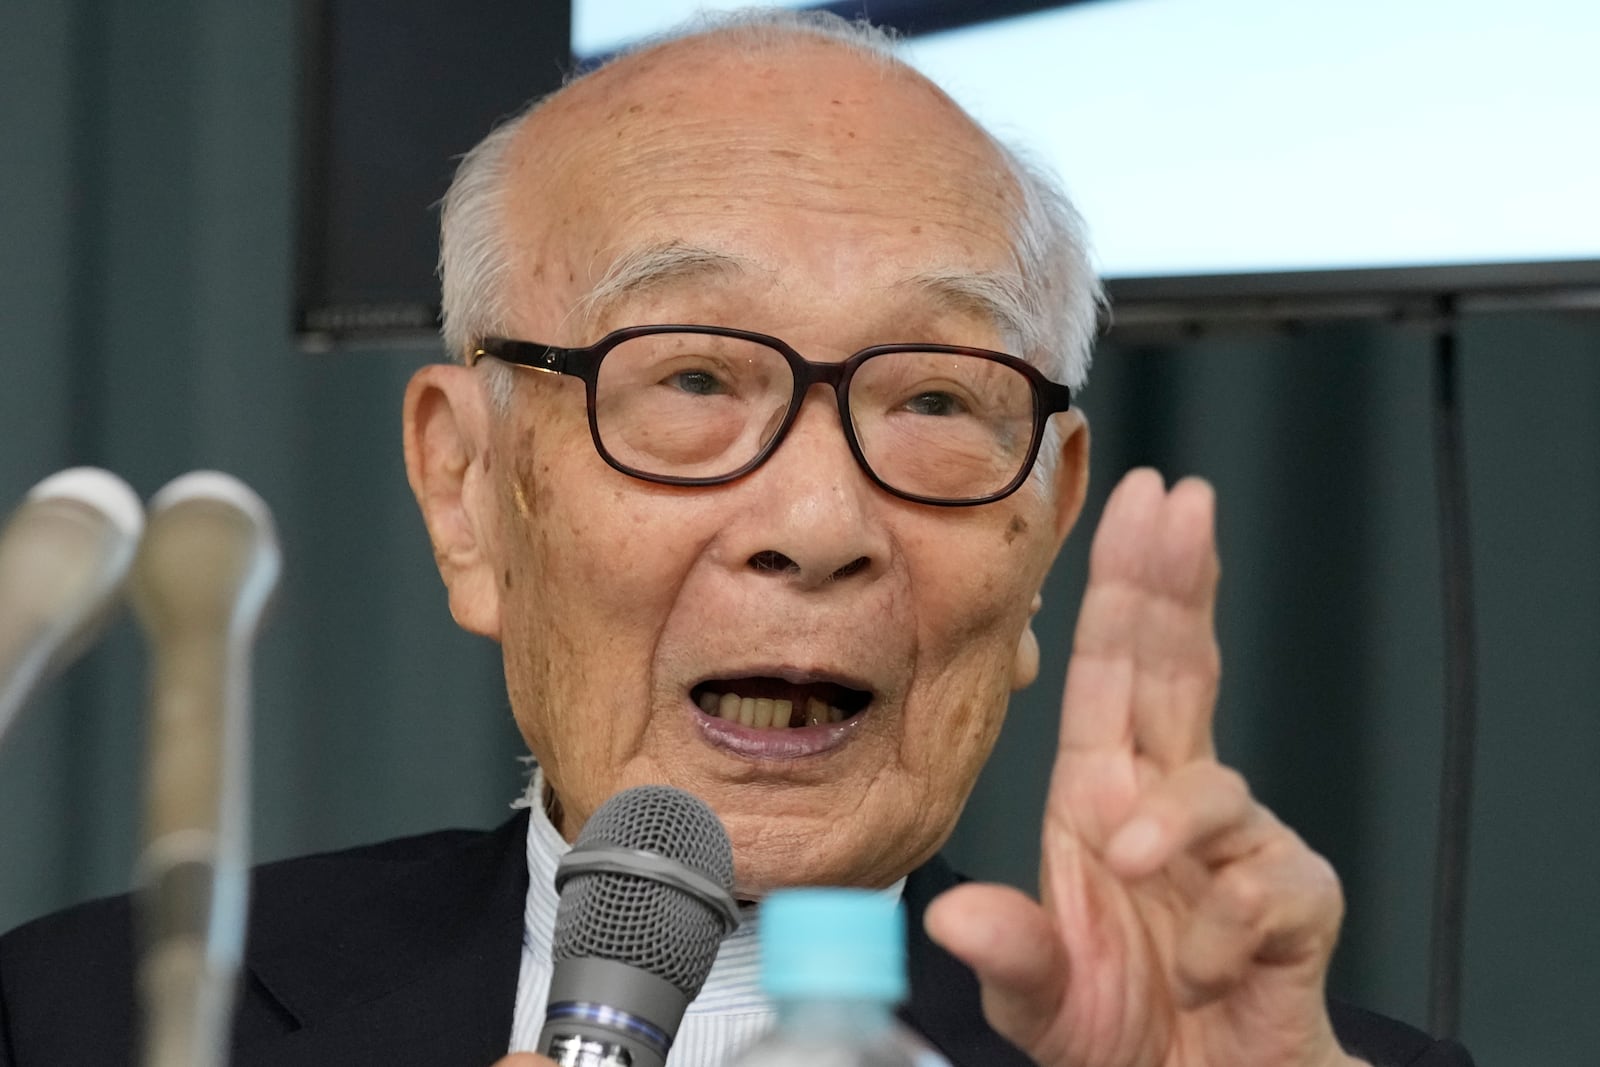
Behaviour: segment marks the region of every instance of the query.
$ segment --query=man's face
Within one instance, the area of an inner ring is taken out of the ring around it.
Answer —
[[[947,835],[997,734],[1009,692],[1036,669],[1028,610],[1080,499],[1085,435],[1069,415],[1059,494],[1032,482],[1004,502],[943,509],[900,500],[871,485],[848,450],[831,390],[815,387],[781,448],[757,471],[723,487],[685,488],[649,484],[614,471],[595,453],[580,380],[520,371],[510,414],[485,420],[478,492],[464,496],[483,535],[482,565],[492,577],[458,617],[502,641],[508,689],[518,724],[558,798],[569,838],[609,795],[632,785],[665,781],[705,798],[729,827],[742,894],[791,883],[888,884],[934,852]],[[1012,250],[1015,190],[990,148],[936,91],[824,44],[750,58],[692,41],[629,60],[576,86],[527,126],[516,151],[507,222],[515,252],[508,332],[513,337],[577,346],[628,324],[691,323],[743,328],[780,336],[812,360],[838,360],[867,345],[911,340],[1015,349],[990,314],[927,280],[937,273],[1018,270]],[[596,300],[585,299],[620,259],[684,245],[709,253]],[[849,718],[802,727],[737,725],[718,714],[750,698],[757,713],[835,707]]]

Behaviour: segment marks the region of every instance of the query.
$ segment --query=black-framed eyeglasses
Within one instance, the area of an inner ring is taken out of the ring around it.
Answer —
[[[743,330],[697,325],[644,325],[615,330],[588,347],[570,348],[491,337],[477,343],[468,364],[486,356],[541,371],[575,376],[586,382],[589,424],[598,454],[616,470],[651,482],[684,486],[713,486],[735,480],[760,466],[780,445],[813,384],[834,388],[844,435],[857,462],[875,484],[894,495],[920,503],[945,506],[977,505],[1005,498],[1024,482],[1037,456],[1049,415],[1069,409],[1073,393],[1018,357],[986,349],[936,344],[891,344],[868,347],[840,362],[811,362],[779,338]]]

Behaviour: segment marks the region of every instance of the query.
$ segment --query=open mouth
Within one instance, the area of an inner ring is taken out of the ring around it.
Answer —
[[[870,692],[831,682],[796,683],[773,677],[742,677],[725,679],[710,679],[695,686],[691,691],[691,700],[707,715],[750,727],[782,730],[843,722],[867,708],[873,698]]]

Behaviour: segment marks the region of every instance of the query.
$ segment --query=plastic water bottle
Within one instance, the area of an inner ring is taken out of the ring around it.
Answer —
[[[947,1062],[902,1028],[893,1016],[893,1008],[907,993],[904,914],[899,903],[877,892],[843,889],[798,889],[775,892],[764,901],[760,914],[762,987],[777,1005],[778,1021],[775,1030],[734,1061],[736,1067],[947,1067]]]

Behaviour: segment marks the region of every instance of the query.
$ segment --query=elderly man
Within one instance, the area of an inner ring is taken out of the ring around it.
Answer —
[[[246,987],[234,1037],[237,1063],[478,1063],[534,1048],[549,976],[554,862],[597,807],[620,788],[665,781],[705,798],[729,828],[742,899],[795,883],[897,887],[913,916],[911,1024],[954,1063],[1115,1067],[1466,1063],[1458,1047],[1324,999],[1324,979],[1342,911],[1335,875],[1214,759],[1210,721],[1219,671],[1211,619],[1217,575],[1209,488],[1135,471],[1114,492],[1098,530],[1063,703],[1059,757],[1044,818],[1041,897],[958,881],[936,858],[996,737],[1010,692],[1036,677],[1041,584],[1084,499],[1088,431],[1068,392],[1083,382],[1098,295],[1070,207],[935,87],[890,56],[881,39],[833,19],[748,15],[652,45],[575,82],[493,134],[466,158],[446,202],[442,248],[447,340],[465,365],[431,365],[414,376],[405,401],[405,459],[458,624],[501,642],[514,717],[539,765],[527,816],[490,835],[433,836],[259,871]],[[111,1062],[131,1029],[124,930],[70,991],[47,983],[53,961],[91,958],[125,912],[112,903],[12,934],[0,959],[5,1005],[0,1064]],[[672,1064],[722,1064],[772,1020],[750,982],[748,929],[734,933],[683,1028]],[[84,1004],[102,1005],[96,1022],[65,1032]]]

